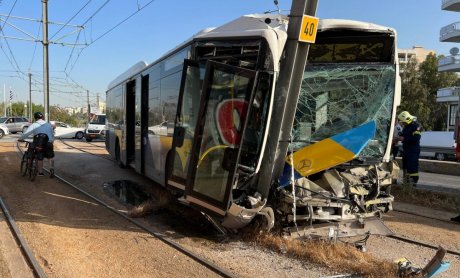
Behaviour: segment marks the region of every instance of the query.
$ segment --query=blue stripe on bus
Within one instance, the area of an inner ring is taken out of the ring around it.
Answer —
[[[371,121],[367,123],[355,128],[331,137],[331,139],[335,141],[342,146],[355,154],[359,154],[366,145],[368,141],[375,137],[376,127],[376,121]]]

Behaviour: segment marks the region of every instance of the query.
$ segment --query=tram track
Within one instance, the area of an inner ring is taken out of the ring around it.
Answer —
[[[438,221],[451,224],[456,224],[451,221],[446,219],[442,219],[434,217],[427,216],[422,214],[408,211],[405,210],[393,209],[393,211],[406,214],[415,216]]]
[[[389,235],[388,238],[391,238],[402,242],[409,243],[415,245],[424,247],[436,250],[438,249],[438,246],[433,245],[428,243],[416,240],[411,239],[400,235]],[[446,253],[453,255],[460,256],[460,252],[458,251],[446,249]]]
[[[0,208],[5,216],[5,220],[10,230],[10,231],[17,243],[18,248],[20,249],[23,256],[28,265],[33,273],[35,277],[44,278],[46,277],[45,273],[36,259],[28,245],[26,240],[23,237],[19,229],[9,211],[5,203],[0,196]]]
[[[85,149],[74,146],[66,142],[62,139],[60,139],[60,142],[65,145],[71,148],[76,149],[82,152],[89,154],[114,162],[115,160],[111,158],[109,156],[99,155],[101,154],[96,154],[92,152],[85,150]],[[97,147],[103,148],[101,147],[87,142],[87,143]]]
[[[396,235],[391,235],[387,237],[403,242],[436,250],[439,249],[437,248],[439,247],[429,243],[416,240],[400,235],[394,234]],[[429,216],[414,212],[407,211],[405,210],[393,209],[393,211],[400,213],[419,217],[427,219],[441,222],[451,224],[449,225],[454,225],[456,224],[451,221],[447,220]],[[460,256],[460,251],[446,249],[446,253],[453,255]]]
[[[185,255],[211,271],[223,277],[236,277],[235,275],[222,268],[200,256],[196,254],[184,247],[180,244],[172,240],[160,233],[156,232],[152,229],[146,225],[135,219],[128,217],[126,214],[111,206],[97,197],[91,194],[77,186],[63,177],[59,175],[55,175],[55,178],[70,187],[78,191],[78,192],[95,201],[112,212],[128,221],[154,237]],[[16,146],[21,156],[23,151],[17,142]],[[74,148],[82,151],[84,150],[78,148]],[[45,171],[49,172],[48,169],[44,168]],[[32,261],[36,260],[32,257]],[[47,277],[45,276],[38,276],[41,277]],[[72,147],[71,145],[65,144],[67,145]],[[83,152],[90,153],[85,151]],[[38,266],[40,265],[36,263]]]

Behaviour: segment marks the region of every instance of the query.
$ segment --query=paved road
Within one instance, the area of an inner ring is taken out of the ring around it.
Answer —
[[[420,172],[419,187],[423,189],[427,189],[431,190],[449,192],[460,194],[460,176],[456,176],[439,174],[434,173]]]

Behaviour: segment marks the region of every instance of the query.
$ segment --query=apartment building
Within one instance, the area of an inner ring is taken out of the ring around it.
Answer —
[[[460,87],[450,87],[448,88],[442,88],[437,91],[437,102],[444,102],[448,104],[448,108],[447,131],[455,131],[456,119],[459,113],[460,97]],[[438,61],[438,72],[460,72],[460,62],[459,47],[453,47],[450,51],[451,54]],[[440,33],[440,42],[453,42],[460,43],[460,22],[455,22],[441,28]],[[442,0],[441,9],[447,11],[460,12],[460,0]]]

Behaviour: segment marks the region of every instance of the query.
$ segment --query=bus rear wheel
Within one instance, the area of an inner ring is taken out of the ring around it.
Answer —
[[[115,157],[117,164],[120,168],[124,168],[126,166],[122,163],[121,158],[121,152],[119,143],[117,140],[115,148]]]

